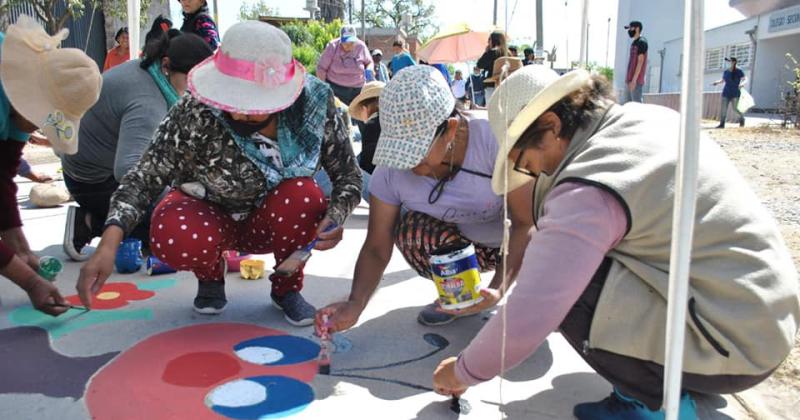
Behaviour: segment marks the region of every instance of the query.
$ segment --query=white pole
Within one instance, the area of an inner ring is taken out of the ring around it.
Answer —
[[[587,43],[588,41],[587,36],[588,14],[589,0],[582,0],[582,7],[581,30],[580,55],[579,61],[581,65],[585,65],[587,60],[586,61],[587,51]]]
[[[676,168],[676,187],[673,220],[667,317],[664,389],[664,406],[666,413],[666,420],[677,420],[680,406],[686,319],[688,300],[689,275],[696,204],[696,191],[699,156],[700,124],[702,105],[703,52],[704,48],[703,16],[704,0],[685,0],[683,49],[684,56],[682,72],[685,76],[682,81],[681,96],[681,128],[678,164]]]
[[[129,46],[130,56],[132,59],[138,57],[140,44],[140,0],[128,0],[127,5],[128,26],[129,36]]]

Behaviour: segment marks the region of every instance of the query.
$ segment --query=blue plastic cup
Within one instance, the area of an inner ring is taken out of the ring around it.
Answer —
[[[142,248],[142,244],[141,240],[133,238],[127,238],[122,241],[117,252],[115,262],[115,266],[118,272],[124,274],[138,272],[143,264]]]

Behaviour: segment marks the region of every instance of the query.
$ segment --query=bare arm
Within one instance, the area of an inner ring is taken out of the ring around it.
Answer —
[[[645,58],[645,54],[641,54],[637,55],[637,64],[631,82],[633,84],[637,83],[640,73],[642,69]]]
[[[352,327],[357,321],[379,284],[384,271],[391,258],[392,252],[394,227],[400,212],[399,206],[391,205],[380,200],[373,195],[370,199],[370,208],[367,237],[363,245],[356,263],[353,282],[350,295],[347,301],[332,304],[318,311],[316,323],[318,328],[322,325],[322,316],[327,314],[332,331],[341,331]]]

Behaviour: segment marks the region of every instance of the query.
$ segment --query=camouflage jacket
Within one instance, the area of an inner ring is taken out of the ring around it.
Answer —
[[[206,188],[206,200],[220,206],[232,215],[248,214],[259,206],[268,192],[264,175],[258,168],[241,150],[230,133],[213,113],[212,109],[187,94],[173,107],[160,125],[152,142],[139,161],[123,178],[118,189],[112,196],[106,225],[118,225],[129,234],[166,187],[180,185],[187,182],[199,182]],[[350,143],[347,128],[337,112],[332,94],[328,104],[323,143],[319,164],[329,175],[334,185],[327,216],[339,225],[343,223],[360,201],[361,185],[361,174]],[[302,93],[298,101],[305,99]]]

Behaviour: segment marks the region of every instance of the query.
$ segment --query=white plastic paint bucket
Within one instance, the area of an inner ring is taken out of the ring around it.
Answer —
[[[458,246],[445,248],[435,251],[430,258],[431,269],[438,292],[442,308],[451,310],[467,308],[484,300],[479,293],[481,281],[478,262],[475,253],[474,245],[470,244],[465,246],[460,244]]]

